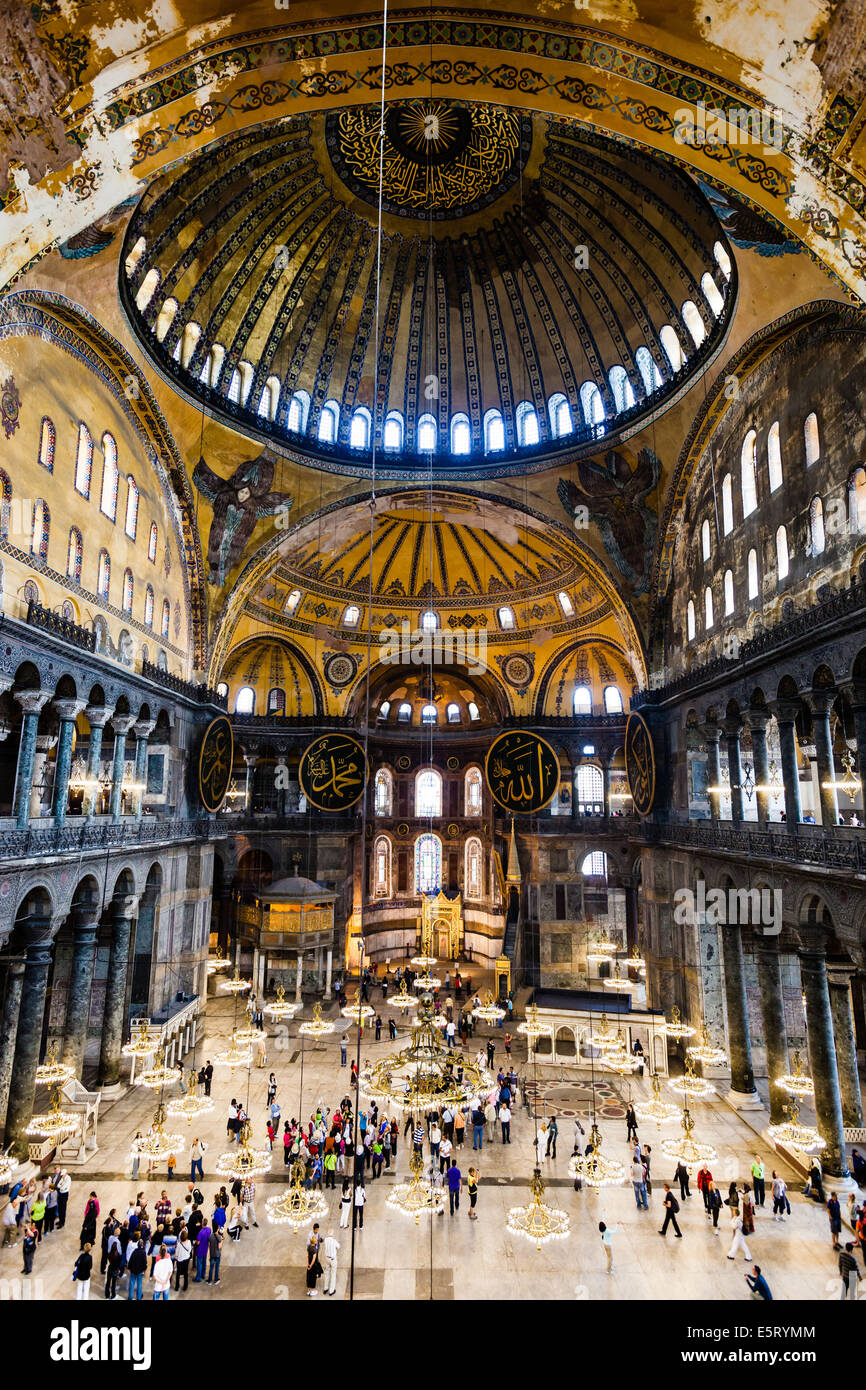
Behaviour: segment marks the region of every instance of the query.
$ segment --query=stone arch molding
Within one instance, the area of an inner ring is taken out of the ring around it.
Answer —
[[[429,94],[498,103],[568,118],[670,159],[704,180],[727,190],[789,232],[857,298],[866,298],[866,224],[861,214],[866,195],[847,150],[855,147],[855,111],[832,101],[818,130],[805,131],[755,90],[618,33],[536,14],[492,13],[471,7],[424,12],[396,9],[390,11],[385,89],[389,100]],[[147,56],[128,54],[115,66],[118,73],[140,72],[112,87],[105,68],[95,85],[73,89],[61,117],[69,145],[79,151],[79,158],[33,182],[25,170],[13,169],[13,188],[0,215],[0,285],[6,284],[60,241],[77,234],[127,198],[138,195],[151,179],[230,133],[305,110],[326,110],[378,99],[381,83],[381,21],[349,15],[232,32],[232,16],[212,27],[175,33],[149,46]],[[772,144],[710,143],[680,114],[701,104],[709,111],[746,111],[776,122]],[[719,62],[725,51],[707,46],[707,61]],[[63,34],[51,34],[48,41],[62,46]],[[731,65],[739,72],[744,64],[734,53]],[[672,36],[670,50],[682,47]]]

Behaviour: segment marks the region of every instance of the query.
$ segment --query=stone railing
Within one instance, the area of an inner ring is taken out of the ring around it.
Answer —
[[[794,864],[808,864],[857,873],[866,873],[866,835],[855,830],[846,832],[838,829],[824,831],[801,825],[788,825],[764,829],[709,820],[686,822],[644,822],[642,837],[651,843],[671,843],[685,847],[743,854],[756,858]]]
[[[67,642],[89,652],[96,652],[96,631],[87,629],[64,617],[59,613],[32,600],[28,603],[27,618],[28,624],[50,632]]]
[[[0,828],[0,855],[4,858],[25,858],[122,845],[136,846],[195,839],[212,839],[224,837],[230,830],[204,818],[143,819],[140,823],[130,816],[115,822],[106,816],[76,824],[73,819],[58,827]]]
[[[141,675],[148,680],[198,703],[215,705],[227,709],[227,696],[219,693],[214,689],[202,684],[190,682],[167,671],[148,661],[142,661]]]

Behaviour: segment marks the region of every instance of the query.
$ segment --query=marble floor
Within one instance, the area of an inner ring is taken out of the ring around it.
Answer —
[[[469,1221],[465,1194],[458,1214],[423,1218],[420,1227],[385,1205],[390,1187],[408,1176],[407,1147],[402,1143],[390,1173],[369,1184],[364,1228],[355,1233],[353,1297],[357,1299],[663,1300],[749,1300],[743,1256],[728,1262],[727,1208],[714,1238],[698,1194],[681,1204],[682,1240],[658,1235],[664,1181],[676,1166],[663,1158],[660,1141],[676,1133],[675,1126],[642,1125],[639,1135],[653,1150],[653,1191],[648,1212],[637,1211],[630,1182],[601,1191],[575,1193],[568,1172],[576,1114],[589,1131],[593,1078],[605,1153],[627,1163],[623,1098],[649,1093],[648,1082],[600,1075],[565,1065],[527,1067],[525,1046],[515,1037],[514,1057],[519,1074],[526,1073],[533,1103],[560,1119],[559,1154],[542,1165],[549,1202],[569,1212],[571,1236],[538,1249],[506,1230],[507,1209],[527,1201],[534,1160],[534,1124],[527,1109],[515,1112],[511,1147],[496,1141],[473,1154],[470,1139],[457,1155],[463,1176],[471,1164],[481,1171],[477,1221]],[[714,1144],[719,1158],[711,1165],[717,1183],[746,1178],[753,1155],[760,1151],[768,1171],[780,1167],[789,1184],[792,1215],[784,1224],[772,1220],[771,1202],[758,1214],[749,1249],[766,1274],[775,1299],[838,1299],[840,1289],[825,1211],[801,1196],[802,1179],[778,1160],[756,1132],[768,1117],[759,1112],[744,1119],[719,1098],[693,1105],[697,1139]],[[112,1206],[125,1210],[129,1198],[143,1187],[153,1208],[163,1186],[179,1202],[190,1173],[182,1166],[168,1185],[164,1173],[132,1182],[127,1147],[136,1129],[149,1127],[155,1095],[135,1086],[101,1107],[98,1152],[83,1166],[70,1169],[73,1179],[67,1227],[44,1238],[25,1297],[68,1300],[76,1294],[71,1278],[84,1203],[91,1188],[98,1192],[103,1217]],[[220,1183],[213,1166],[226,1147],[225,1118],[230,1097],[247,1098],[257,1147],[264,1139],[266,1082],[270,1069],[277,1074],[283,1118],[310,1111],[318,1100],[333,1107],[348,1088],[349,1072],[338,1065],[342,1021],[330,1006],[338,1027],[331,1037],[303,1047],[303,1096],[298,1018],[280,1029],[269,1026],[268,1066],[232,1074],[217,1067],[213,1085],[214,1112],[186,1131],[190,1140],[196,1131],[208,1144],[202,1188],[208,1202]],[[220,1287],[197,1285],[170,1298],[188,1301],[279,1300],[304,1298],[305,1236],[266,1222],[263,1202],[287,1183],[281,1152],[275,1153],[271,1172],[257,1180],[259,1228],[244,1233],[239,1243],[225,1242]],[[208,1001],[206,1038],[198,1050],[199,1062],[227,1041],[234,1009],[230,996],[218,995]],[[326,1193],[332,1220],[340,1247],[337,1296],[348,1298],[352,1231],[339,1231],[339,1193]],[[18,1249],[0,1249],[0,1288],[15,1291],[21,1264]],[[607,1275],[597,1224],[615,1223],[613,1271]],[[378,1045],[365,1033],[361,1057],[375,1059],[394,1049],[385,1030]],[[504,1059],[503,1031],[493,1028],[497,1060]],[[102,1281],[95,1276],[90,1297],[102,1299]],[[387,1023],[390,1007],[379,1003],[377,990],[373,1001]],[[402,1047],[410,1027],[397,1015]]]

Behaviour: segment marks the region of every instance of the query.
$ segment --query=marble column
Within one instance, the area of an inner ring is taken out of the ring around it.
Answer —
[[[87,706],[84,712],[90,726],[90,738],[87,761],[86,776],[87,783],[83,800],[83,812],[88,819],[93,816],[99,795],[98,785],[100,770],[104,727],[111,716],[111,710],[104,706]]]
[[[297,957],[297,967],[296,980],[295,1001],[300,1006],[302,999],[303,959],[303,955],[299,953]]]
[[[54,704],[60,720],[60,727],[53,794],[53,814],[56,826],[61,826],[65,823],[67,811],[69,781],[71,768],[73,739],[75,731],[75,722],[86,701],[74,699],[55,699]]]
[[[721,928],[728,1032],[728,1048],[731,1065],[731,1098],[735,1104],[748,1104],[757,1099],[754,1081],[741,931],[740,926],[728,925]]]
[[[31,789],[29,814],[31,819],[41,818],[43,813],[45,786],[45,775],[49,754],[57,743],[57,736],[53,734],[43,734],[37,733]]]
[[[253,776],[255,767],[258,761],[258,754],[243,754],[244,761],[246,766],[245,783],[245,804],[244,809],[249,814],[252,810],[253,782]]]
[[[330,1001],[332,994],[333,953],[332,948],[327,948],[326,959],[326,971],[325,990],[324,997]]]
[[[743,726],[739,716],[732,716],[725,719],[724,724],[728,762],[732,824],[739,825],[743,820],[743,802],[740,740]]]
[[[826,1176],[847,1178],[848,1172],[844,1141],[844,1125],[824,943],[816,937],[801,931],[804,941],[799,953],[801,976],[806,1002],[806,1018],[810,1066],[815,1088],[814,1100],[818,1128],[827,1146],[821,1153],[822,1166]]]
[[[155,720],[139,720],[132,726],[136,737],[135,760],[135,781],[137,785],[135,796],[135,814],[136,820],[142,820],[145,788],[147,751],[149,737],[155,727]]]
[[[99,1086],[116,1087],[120,1076],[121,1054],[125,1028],[125,1007],[132,925],[137,903],[135,895],[113,899],[109,907],[109,915],[112,925],[112,937],[104,1009],[99,1071]]]
[[[5,994],[3,1002],[2,1024],[0,1024],[0,1121],[4,1116],[8,1100],[24,975],[25,959],[21,957],[9,957],[6,963]]]
[[[109,812],[114,821],[121,819],[122,789],[124,773],[127,735],[134,722],[134,716],[130,714],[115,714],[111,720],[114,736],[114,745],[112,765],[112,779],[110,795]]]
[[[857,775],[861,782],[860,801],[861,807],[866,808],[866,688],[855,686],[850,689],[850,700],[854,720],[856,744],[856,759]],[[859,819],[866,820],[866,815],[861,811]]]
[[[33,916],[23,925],[26,944],[24,972],[6,1116],[4,1141],[19,1158],[26,1158],[30,1150],[25,1130],[32,1117],[35,1101],[35,1077],[41,1048],[48,979],[53,944],[50,933],[51,925],[50,918]]]
[[[603,800],[603,814],[605,818],[609,817],[611,813],[610,795],[611,791],[611,776],[610,761],[608,757],[604,756],[602,760]]]
[[[66,1015],[62,1051],[62,1062],[73,1067],[78,1078],[82,1077],[91,1001],[91,993],[98,929],[98,910],[97,903],[73,904],[71,913],[73,928],[73,951],[69,972]]]
[[[789,1072],[787,1033],[781,975],[781,961],[777,941],[759,936],[756,945],[756,961],[761,1000],[761,1010],[766,1048],[770,1106],[770,1123],[775,1124],[783,1123],[787,1117],[784,1108],[789,1097],[776,1083],[778,1077]]]
[[[21,706],[23,714],[16,779],[13,812],[17,828],[26,830],[30,817],[30,805],[36,754],[36,746],[39,716],[44,706],[51,697],[51,692],[28,690],[14,693],[14,697]]]
[[[851,1002],[850,979],[854,972],[854,967],[840,967],[829,963],[828,968],[828,980],[834,1039],[842,1108],[843,1121],[846,1128],[861,1128],[863,1124],[862,1102],[853,1016]]]
[[[812,712],[822,825],[826,827],[837,826],[839,820],[837,795],[835,785],[835,772],[830,724],[830,718],[835,697],[834,691],[812,691],[806,696]]]
[[[714,723],[709,723],[701,727],[706,742],[707,750],[707,777],[708,797],[712,819],[717,821],[720,817],[720,804],[721,794],[720,790],[708,790],[712,788],[721,788],[721,771],[719,749],[721,730],[720,726]]]
[[[748,718],[751,732],[754,777],[756,788],[756,802],[757,818],[760,825],[765,826],[769,820],[770,794],[767,789],[769,784],[769,764],[766,733],[769,713],[750,711]]]
[[[777,701],[773,706],[779,732],[781,766],[784,791],[786,822],[793,825],[801,823],[802,819],[795,725],[799,704],[794,701]]]

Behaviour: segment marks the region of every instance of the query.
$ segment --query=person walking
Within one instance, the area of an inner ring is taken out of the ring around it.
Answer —
[[[758,1298],[765,1301],[772,1301],[772,1295],[765,1277],[762,1274],[760,1266],[755,1264],[752,1269],[752,1273],[743,1275],[750,1288],[753,1298]]]
[[[687,1199],[692,1195],[689,1188],[689,1170],[681,1160],[677,1166],[674,1176],[675,1181],[679,1181],[681,1201]]]
[[[842,1220],[841,1206],[835,1191],[832,1191],[826,1205],[829,1219],[832,1247],[835,1251],[840,1249],[839,1237],[841,1232]]]
[[[555,1115],[552,1115],[548,1122],[547,1133],[546,1156],[556,1159],[556,1148],[558,1133],[558,1124]]]
[[[166,1245],[162,1244],[159,1249],[158,1257],[155,1261],[152,1270],[153,1290],[153,1301],[169,1301],[169,1293],[173,1270],[172,1261]]]
[[[249,1229],[250,1223],[258,1229],[255,1207],[256,1183],[249,1177],[242,1185],[240,1195],[240,1201],[245,1229]]]
[[[839,1255],[838,1265],[842,1286],[841,1296],[842,1300],[851,1299],[856,1301],[857,1295],[857,1288],[861,1276],[855,1259],[853,1243],[848,1242]]]
[[[745,1239],[743,1224],[743,1219],[738,1208],[731,1207],[731,1220],[732,1242],[726,1257],[730,1260],[734,1260],[737,1251],[742,1250],[746,1261],[750,1262],[752,1258]]]
[[[662,1228],[660,1228],[659,1234],[665,1237],[669,1223],[673,1225],[676,1238],[681,1238],[682,1234],[679,1228],[676,1218],[679,1208],[679,1204],[668,1183],[663,1184],[665,1195],[663,1203],[665,1210],[665,1215]]]
[[[223,1241],[223,1232],[221,1226],[214,1225],[211,1229],[208,1244],[208,1253],[209,1259],[207,1279],[207,1283],[216,1285],[220,1284],[220,1266]]]
[[[78,1300],[89,1300],[92,1269],[93,1263],[90,1244],[86,1242],[75,1262],[73,1273],[73,1278],[77,1283],[76,1295]]]
[[[631,1175],[637,1210],[648,1210],[648,1203],[646,1185],[646,1174],[644,1166],[640,1159],[635,1159],[632,1164]]]
[[[606,1271],[609,1275],[612,1272],[613,1236],[618,1230],[618,1226],[608,1227],[604,1221],[600,1221],[598,1227],[606,1258]]]
[[[467,1190],[470,1204],[468,1216],[472,1220],[477,1220],[476,1203],[477,1203],[478,1173],[474,1167],[470,1167],[468,1171],[467,1180]]]
[[[475,1106],[471,1115],[473,1130],[473,1150],[479,1150],[483,1149],[483,1142],[485,1119],[485,1112],[479,1100]]]
[[[213,1066],[210,1060],[206,1060],[204,1071],[204,1095],[210,1098],[213,1073]]]
[[[333,1229],[329,1229],[328,1233],[323,1242],[323,1251],[325,1259],[325,1271],[324,1292],[325,1296],[333,1296],[336,1292],[337,1260],[340,1244],[334,1236]]]
[[[486,1105],[484,1111],[487,1128],[487,1134],[488,1142],[493,1142],[497,1117],[497,1106],[491,1096]]]
[[[71,1179],[66,1170],[60,1170],[55,1182],[55,1186],[57,1194],[57,1228],[61,1229],[65,1226],[68,1202],[71,1189]]]
[[[512,1113],[508,1105],[504,1103],[500,1106],[498,1116],[503,1144],[511,1144],[510,1128]]]
[[[718,1220],[722,1205],[721,1193],[715,1185],[711,1178],[707,1184],[705,1198],[708,1216],[712,1221],[713,1236],[718,1236]]]
[[[347,1064],[348,1035],[343,1035],[340,1041],[340,1045],[341,1067],[345,1067]]]
[[[127,1254],[127,1268],[129,1275],[128,1301],[141,1301],[143,1294],[143,1276],[147,1266],[147,1256],[144,1239],[140,1239]]]
[[[773,1217],[774,1221],[785,1221],[784,1213],[787,1205],[787,1190],[785,1182],[774,1169],[772,1173]]]
[[[105,1276],[104,1296],[106,1300],[114,1300],[118,1298],[117,1289],[117,1282],[122,1270],[123,1256],[120,1240],[116,1230],[109,1235],[108,1242]]]
[[[357,1181],[355,1186],[353,1212],[353,1228],[363,1229],[364,1221],[364,1209],[366,1202],[366,1193],[363,1181]]]
[[[92,1191],[86,1203],[80,1237],[80,1249],[83,1250],[85,1246],[92,1247],[96,1239],[96,1225],[99,1213],[99,1204],[96,1192]]]
[[[22,1274],[29,1276],[32,1272],[34,1259],[39,1239],[35,1224],[31,1221],[24,1225],[22,1233],[22,1255],[23,1261]]]
[[[455,1211],[459,1210],[459,1202],[462,1185],[462,1175],[457,1165],[457,1160],[453,1159],[447,1175],[450,1215],[454,1215]]]
[[[712,1180],[712,1173],[708,1164],[705,1162],[700,1165],[697,1173],[696,1180],[697,1186],[703,1200],[705,1211],[709,1217],[709,1207],[707,1196],[709,1184]]]
[[[638,1130],[636,1113],[633,1104],[629,1103],[627,1107],[625,1119],[627,1127],[627,1143],[631,1142],[632,1139],[637,1140],[638,1136]]]
[[[175,1291],[179,1291],[181,1278],[183,1281],[183,1289],[185,1293],[188,1289],[189,1267],[192,1257],[193,1245],[185,1226],[182,1226],[178,1234],[175,1250]]]
[[[755,1200],[756,1207],[763,1207],[765,1203],[766,1188],[765,1177],[765,1166],[759,1155],[755,1155],[751,1167]]]
[[[345,1179],[342,1186],[340,1206],[341,1211],[340,1218],[340,1229],[348,1229],[352,1206],[352,1196],[351,1185],[348,1179]]]
[[[440,1145],[442,1141],[442,1133],[439,1127],[438,1120],[434,1118],[429,1131],[429,1139],[431,1151],[431,1156],[434,1161],[438,1161],[440,1149]]]

